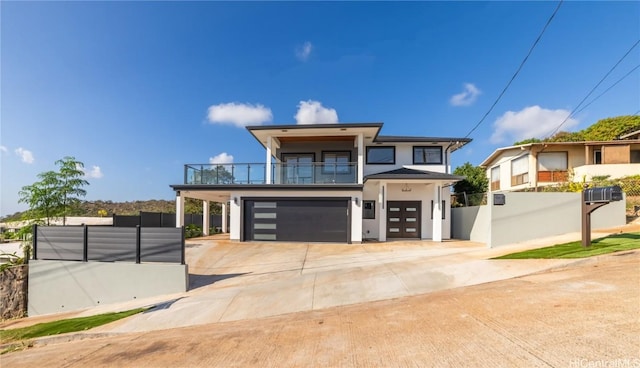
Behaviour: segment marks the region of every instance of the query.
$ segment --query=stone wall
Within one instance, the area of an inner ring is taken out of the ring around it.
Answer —
[[[0,320],[24,317],[27,313],[28,277],[28,265],[21,265],[8,268],[0,273]]]

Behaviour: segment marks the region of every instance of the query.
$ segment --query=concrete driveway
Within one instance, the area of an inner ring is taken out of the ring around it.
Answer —
[[[2,355],[0,360],[3,367],[207,367],[559,367],[636,367],[640,365],[640,288],[640,251],[631,251],[596,257],[555,270],[507,280],[413,296],[271,317],[211,324],[158,331],[119,334],[64,343],[63,336],[47,345]],[[175,309],[174,314],[179,317],[183,312]],[[159,312],[150,310],[148,316]],[[177,302],[168,309],[176,308]]]
[[[187,241],[186,253],[190,276],[190,287],[188,292],[107,305],[58,315],[40,316],[2,323],[0,328],[25,326],[43,321],[85,316],[146,306],[156,306],[151,311],[91,330],[91,334],[106,333],[141,332],[222,322],[251,319],[410,296],[513,278],[559,267],[580,261],[570,260],[489,260],[489,258],[525,249],[530,249],[577,239],[579,234],[566,235],[491,249],[482,244],[465,241],[450,241],[440,242],[422,241],[368,242],[361,244],[292,243],[250,242],[244,243],[230,242],[225,234]],[[618,229],[593,234],[593,238],[605,235]]]
[[[514,251],[517,247],[504,247],[497,250],[487,249],[483,244],[464,241],[449,241],[441,243],[426,241],[403,241],[384,243],[367,243],[355,245],[331,244],[232,243],[222,235],[187,241],[187,254],[190,276],[190,291],[182,294],[90,309],[79,316],[154,304],[158,306],[151,311],[91,331],[116,333],[147,331],[229,321],[250,319],[409,296],[511,278],[569,264],[572,260],[487,260],[489,257]],[[518,247],[535,247],[535,243]]]

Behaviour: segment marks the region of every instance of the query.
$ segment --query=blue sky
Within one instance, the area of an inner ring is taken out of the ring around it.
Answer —
[[[90,185],[86,199],[122,201],[175,198],[169,185],[182,183],[184,163],[231,162],[264,162],[264,151],[242,126],[249,124],[285,124],[331,122],[384,122],[383,135],[464,136],[479,122],[505,86],[558,4],[553,2],[239,2],[1,2],[1,137],[1,216],[27,208],[17,202],[19,189],[36,181],[38,173],[54,169],[55,160],[72,155],[85,164]],[[453,168],[467,161],[477,165],[497,148],[531,136],[543,137],[553,130],[640,37],[640,2],[565,2],[509,90],[472,136],[473,142],[453,155]],[[640,68],[568,121],[563,130],[580,130],[605,117],[634,114],[640,110]],[[587,103],[640,63],[640,46],[633,49],[590,98]]]

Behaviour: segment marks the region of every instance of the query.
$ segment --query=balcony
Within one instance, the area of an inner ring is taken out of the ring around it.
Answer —
[[[277,163],[272,164],[270,168],[271,180],[268,180],[267,164],[263,163],[217,164],[186,164],[184,170],[184,183],[188,185],[248,185],[273,184],[301,185],[322,184],[332,185],[337,184],[358,184],[357,169],[357,163],[333,163],[311,162],[293,164]]]
[[[582,180],[591,181],[594,177],[601,176],[606,176],[611,179],[621,178],[626,176],[637,175],[640,171],[640,163],[631,163],[627,164],[596,164],[579,166],[574,168],[573,180],[576,181],[584,181]]]

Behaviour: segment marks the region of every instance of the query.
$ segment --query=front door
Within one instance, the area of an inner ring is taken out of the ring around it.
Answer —
[[[421,230],[421,201],[387,201],[387,238],[420,238]]]

